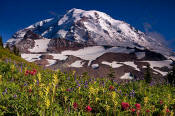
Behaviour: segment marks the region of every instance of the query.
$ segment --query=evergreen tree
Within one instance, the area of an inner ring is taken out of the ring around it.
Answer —
[[[15,55],[19,56],[19,49],[15,46],[14,45],[13,51]]]
[[[3,43],[1,35],[0,38],[0,47],[3,48]]]
[[[112,67],[111,66],[110,71],[108,75],[109,78],[115,78],[115,73]]]
[[[170,84],[170,85],[175,86],[175,66],[174,64],[172,70],[168,73],[167,78],[167,79]]]
[[[10,50],[10,46],[7,42],[7,44],[5,48],[9,50]]]
[[[144,76],[145,80],[146,83],[151,83],[152,77],[151,76],[150,69],[150,65],[147,65],[145,77]]]

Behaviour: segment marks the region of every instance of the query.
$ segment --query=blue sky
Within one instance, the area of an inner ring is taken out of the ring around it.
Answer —
[[[65,14],[67,10],[74,8],[78,8],[86,10],[98,10],[106,13],[115,19],[122,20],[130,24],[141,31],[146,32],[152,35],[158,39],[165,39],[171,48],[175,49],[175,0],[27,0],[0,0],[1,7],[0,8],[0,35],[2,35],[4,42],[12,36],[15,32],[28,26],[38,21],[53,17],[57,15],[61,15]]]

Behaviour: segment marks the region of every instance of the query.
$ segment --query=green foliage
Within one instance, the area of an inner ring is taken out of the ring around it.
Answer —
[[[145,80],[146,83],[151,83],[152,77],[151,76],[150,69],[150,65],[147,65],[145,77],[144,76]]]
[[[7,49],[0,48],[0,61],[4,61],[8,59],[8,60],[15,61],[17,63],[24,63],[26,66],[31,67],[37,67],[37,69],[41,69],[42,68],[38,66],[34,63],[30,63],[25,60],[24,59],[20,57],[15,55],[14,53]]]

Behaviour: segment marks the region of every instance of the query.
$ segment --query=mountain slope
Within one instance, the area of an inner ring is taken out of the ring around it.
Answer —
[[[83,44],[85,43],[89,45],[100,45],[117,46],[121,46],[145,48],[161,53],[168,55],[172,54],[171,53],[169,49],[165,47],[162,43],[156,40],[156,39],[146,35],[142,32],[138,30],[137,30],[133,27],[131,25],[119,20],[115,20],[105,13],[93,10],[87,11],[79,9],[73,9],[69,10],[63,17],[58,17],[40,21],[26,28],[15,33],[11,39],[6,42],[12,44],[16,44],[19,42],[23,39],[24,39],[26,34],[29,30],[36,34],[38,34],[40,37],[52,39],[55,38],[61,38],[75,42]]]

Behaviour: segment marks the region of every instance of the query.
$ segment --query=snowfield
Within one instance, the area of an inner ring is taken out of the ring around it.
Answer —
[[[136,67],[138,66],[133,63],[135,62],[131,62],[130,61],[126,62],[120,62],[126,65],[128,65],[134,68],[136,69],[134,70],[140,71],[140,69]]]
[[[128,54],[134,52],[134,49],[127,49],[124,47],[114,47],[107,49],[106,49],[102,46],[93,46],[91,47],[86,47],[82,49],[80,49],[76,51],[68,50],[61,52],[61,54],[66,56],[67,55],[72,55],[80,58],[84,60],[88,60],[90,61],[97,60],[95,59],[106,53],[112,52],[113,53],[126,53]]]
[[[33,40],[35,41],[35,45],[34,48],[30,49],[27,49],[31,52],[37,53],[40,52],[47,52],[48,45],[50,41],[50,39],[41,39],[37,40]]]

